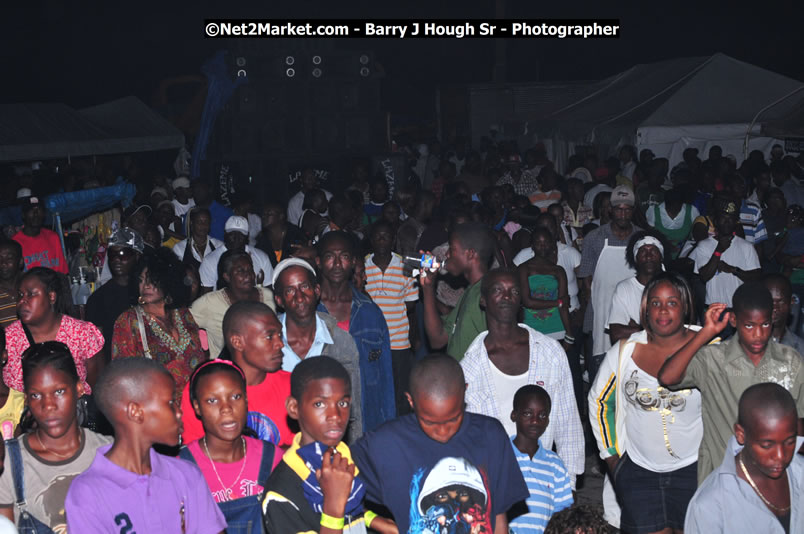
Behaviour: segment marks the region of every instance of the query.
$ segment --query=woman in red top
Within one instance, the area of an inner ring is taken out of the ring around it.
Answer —
[[[129,285],[138,289],[134,306],[119,316],[115,323],[112,344],[112,358],[143,356],[154,359],[167,368],[176,383],[176,390],[179,395],[187,382],[193,369],[200,363],[208,359],[208,354],[202,346],[198,326],[187,307],[190,287],[184,284],[184,267],[169,249],[161,248],[154,253],[144,255],[132,274],[137,283]]]
[[[19,391],[24,391],[21,362],[22,353],[34,342],[59,341],[67,345],[75,361],[76,368],[85,393],[89,394],[93,385],[103,366],[103,359],[100,353],[104,344],[104,339],[100,330],[91,323],[72,318],[66,314],[69,298],[64,277],[51,269],[43,267],[34,267],[20,277],[17,313],[20,319],[7,326],[6,332],[8,360],[3,370],[3,380],[9,387]]]

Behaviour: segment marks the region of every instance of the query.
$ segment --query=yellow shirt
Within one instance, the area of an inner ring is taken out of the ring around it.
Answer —
[[[14,437],[14,431],[20,419],[24,406],[25,398],[23,393],[14,389],[10,389],[7,401],[0,409],[0,430],[2,430],[2,439],[7,440]]]

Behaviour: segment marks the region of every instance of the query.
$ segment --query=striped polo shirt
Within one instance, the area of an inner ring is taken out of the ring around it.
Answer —
[[[409,324],[405,303],[418,300],[418,288],[415,284],[415,279],[404,274],[402,257],[396,253],[392,253],[391,261],[384,272],[373,263],[373,253],[365,257],[366,290],[373,300],[381,309],[389,330],[391,346],[391,350],[402,350],[410,348],[409,335]]]
[[[573,500],[570,477],[560,457],[552,451],[543,447],[540,441],[538,450],[531,459],[528,454],[519,451],[514,443],[512,437],[511,442],[516,458],[530,494],[526,501],[528,512],[511,520],[509,526],[510,531],[516,534],[522,534],[528,532],[543,532],[547,524],[554,513],[569,507],[573,504]]]
[[[5,328],[17,319],[16,306],[16,299],[12,294],[3,292],[4,293],[0,293],[0,327]]]
[[[766,240],[768,237],[767,230],[762,215],[761,207],[755,202],[743,200],[739,215],[739,219],[744,231],[745,236],[745,240],[754,245]]]

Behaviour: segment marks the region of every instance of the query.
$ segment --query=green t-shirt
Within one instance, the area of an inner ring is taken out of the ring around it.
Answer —
[[[465,290],[454,309],[443,319],[444,327],[449,337],[447,348],[447,353],[458,361],[462,359],[469,346],[480,333],[487,330],[486,318],[485,313],[479,306],[481,281],[479,280]]]
[[[758,366],[754,365],[740,346],[736,335],[725,342],[714,345],[708,345],[698,350],[686,370],[684,379],[672,389],[696,387],[701,391],[704,429],[698,460],[698,485],[721,463],[729,439],[733,434],[733,427],[737,420],[738,405],[741,394],[752,385],[767,382],[779,384],[789,391],[796,401],[799,415],[804,415],[804,367],[801,356],[793,349],[771,340]]]

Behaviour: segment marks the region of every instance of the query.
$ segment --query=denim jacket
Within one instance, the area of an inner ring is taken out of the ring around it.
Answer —
[[[362,396],[362,429],[363,433],[373,430],[385,422],[394,418],[396,414],[393,375],[389,332],[382,311],[368,296],[351,287],[353,294],[349,327],[349,333],[354,339],[358,349]],[[318,312],[328,312],[323,303],[319,301]]]

